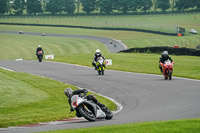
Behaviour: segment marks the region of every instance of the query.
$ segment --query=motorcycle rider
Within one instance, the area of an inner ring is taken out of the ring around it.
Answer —
[[[42,51],[42,57],[44,53],[44,52],[41,46],[42,45],[38,45],[38,48],[36,50],[36,54],[38,58],[38,52],[41,51]]]
[[[68,101],[70,105],[71,108],[70,109],[71,112],[74,111],[71,105],[71,97],[74,95],[79,95],[81,97],[86,96],[87,101],[88,100],[91,100],[96,104],[103,110],[107,109],[106,108],[106,106],[98,101],[93,95],[87,95],[87,96],[85,95],[89,92],[85,89],[78,89],[74,91],[70,88],[66,88],[64,91],[65,95],[68,97]],[[79,112],[76,112],[76,116],[79,117],[81,116],[77,113]]]
[[[163,52],[160,58],[159,63],[159,67],[162,74],[162,67],[163,63],[167,60],[170,60],[172,63],[173,61],[170,56],[169,57],[168,51],[163,51]]]
[[[96,64],[98,56],[99,57],[101,57],[105,60],[104,56],[102,55],[100,50],[98,49],[97,49],[94,55],[93,61],[92,64],[95,68],[96,71],[97,69],[97,68]],[[105,67],[105,66],[104,65],[104,67]]]

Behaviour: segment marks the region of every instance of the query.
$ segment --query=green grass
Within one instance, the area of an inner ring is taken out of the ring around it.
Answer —
[[[128,28],[132,29],[133,28],[140,29],[144,29],[160,31],[170,32],[174,33],[175,29],[175,26],[178,25],[182,27],[185,27],[186,29],[187,30],[191,28],[195,28],[199,31],[200,30],[199,26],[199,22],[200,18],[198,13],[194,13],[190,14],[178,14],[158,15],[139,15],[119,16],[86,16],[70,17],[60,16],[62,17],[56,16],[58,17],[52,16],[48,16],[32,17],[28,16],[16,17],[4,17],[0,18],[0,22],[17,23],[39,24],[45,24],[66,25],[81,26],[100,27],[111,27],[124,28]],[[194,18],[195,14],[197,19],[195,21]]]
[[[200,130],[200,119],[187,119],[183,120],[166,121],[150,122],[138,123],[119,125],[106,126],[87,128],[76,129],[60,130],[44,132],[40,132],[43,133],[84,133],[125,133],[198,133]]]
[[[158,63],[160,55],[156,54],[148,54],[130,53],[132,54],[124,53],[118,53],[114,54],[104,54],[104,56],[108,59],[112,59],[112,61],[113,65],[105,67],[108,69],[124,71],[154,74],[161,74],[158,66],[159,64]],[[173,76],[183,77],[195,79],[200,79],[200,59],[199,57],[191,56],[175,56],[173,55],[171,56],[175,63],[174,67],[174,71]],[[66,59],[66,57],[59,57],[55,59],[55,61],[83,65],[87,66],[91,66],[91,61],[92,54],[87,54],[83,55],[68,55]]]
[[[23,73],[7,71],[0,68],[0,104],[0,128],[12,126],[15,126],[29,124],[33,124],[41,122],[45,122],[75,117],[75,113],[69,113],[70,108],[69,106],[67,97],[63,93],[65,88],[70,87],[74,89],[78,89],[76,87],[50,79]],[[95,95],[99,101],[103,103],[107,106],[112,110],[116,110],[116,105],[110,101],[106,99],[99,96]]]
[[[25,32],[29,32],[46,33],[68,34],[69,35],[86,35],[99,36],[111,38],[119,40],[123,40],[121,41],[126,44],[128,48],[138,47],[142,47],[161,46],[173,46],[178,44],[181,47],[196,48],[196,46],[200,44],[200,35],[189,35],[181,37],[173,36],[167,36],[154,34],[138,32],[128,31],[119,31],[99,30],[94,30],[74,28],[65,28],[45,27],[41,27],[21,26],[16,26],[0,25],[0,29],[3,30],[19,31],[21,30]]]
[[[63,38],[35,36],[20,35],[0,34],[0,37],[2,37],[2,42],[0,45],[1,46],[0,53],[0,60],[7,59],[16,59],[20,58],[27,59],[36,59],[35,50],[39,42],[42,46],[44,50],[45,54],[55,54],[55,61],[76,64],[90,66],[93,58],[94,51],[99,47],[107,59],[113,59],[113,66],[107,66],[107,69],[110,69],[126,71],[143,73],[147,73],[160,74],[158,67],[158,62],[160,55],[154,54],[132,54],[122,53],[110,54],[107,50],[104,45],[98,42],[90,40],[86,40],[69,38]],[[192,56],[171,56],[175,62],[174,69],[174,76],[187,77],[187,78],[200,79],[200,58]]]
[[[103,47],[101,43],[96,41],[90,40],[67,38],[50,37],[34,36],[30,36],[7,34],[0,34],[1,42],[0,47],[1,45],[0,54],[0,59],[2,60],[15,59],[21,58],[30,60],[35,59],[36,59],[35,51],[39,44],[44,48],[44,51],[46,55],[50,54],[54,54],[56,56],[64,56],[74,54],[74,55],[79,54],[86,54],[94,52],[94,51],[100,47],[102,47],[102,48],[102,52],[107,53],[108,53],[107,47]]]

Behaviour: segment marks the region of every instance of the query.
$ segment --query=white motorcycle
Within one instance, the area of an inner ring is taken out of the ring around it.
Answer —
[[[77,116],[79,117],[83,117],[89,121],[95,121],[97,119],[112,119],[113,115],[111,111],[107,108],[104,110],[103,110],[96,104],[92,101],[91,100],[87,100],[84,96],[82,97],[81,97],[78,95],[73,95],[71,98],[71,105],[74,110],[76,110]]]

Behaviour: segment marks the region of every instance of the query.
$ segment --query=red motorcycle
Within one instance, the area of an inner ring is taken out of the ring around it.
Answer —
[[[37,56],[37,57],[40,63],[41,61],[42,63],[43,55],[43,51],[38,51]]]
[[[163,63],[165,64],[161,63],[160,64],[162,67],[163,65],[163,71],[162,71],[166,81],[167,79],[171,80],[172,78],[173,68],[174,62],[172,62],[168,60]]]

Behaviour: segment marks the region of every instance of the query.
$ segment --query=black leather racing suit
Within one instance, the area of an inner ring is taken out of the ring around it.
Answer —
[[[172,63],[173,61],[169,55],[161,55],[159,62],[159,67],[162,73],[162,65],[161,67],[160,63],[164,63],[166,60],[170,60]]]

